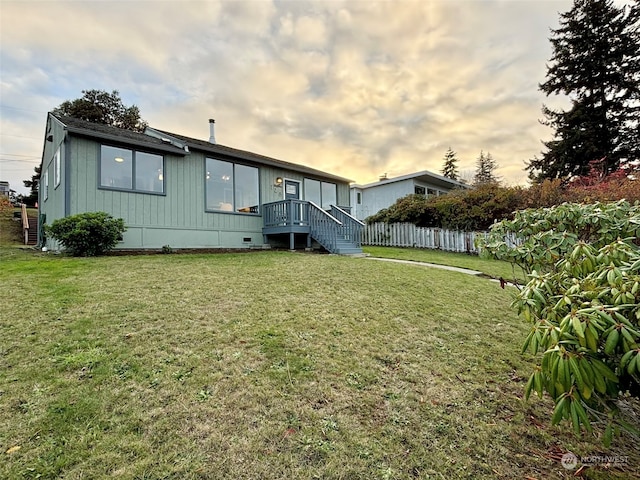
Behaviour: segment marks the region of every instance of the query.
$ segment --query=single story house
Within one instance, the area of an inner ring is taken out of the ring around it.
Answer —
[[[117,249],[159,249],[165,246],[177,249],[216,248],[265,248],[272,245],[311,246],[314,241],[333,253],[360,253],[359,235],[362,224],[349,214],[349,179],[308,167],[217,144],[215,140],[213,119],[209,121],[209,141],[201,140],[149,127],[142,133],[49,113],[47,117],[39,195],[40,224],[50,224],[57,219],[85,212],[104,211],[117,218],[123,218],[127,228]],[[54,239],[46,238],[39,228],[40,245],[53,250],[61,249]]]
[[[469,188],[467,184],[424,170],[419,172],[391,178],[387,178],[386,174],[377,182],[361,185],[353,184],[350,189],[351,195],[352,215],[361,221],[385,208],[390,207],[399,199],[411,194],[420,194],[429,196],[442,195],[454,189]]]

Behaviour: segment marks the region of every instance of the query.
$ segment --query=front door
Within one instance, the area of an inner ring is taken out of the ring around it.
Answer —
[[[289,200],[291,199],[296,200],[300,200],[300,182],[292,180],[285,179],[284,186],[285,200]]]
[[[301,185],[299,181],[285,179],[284,184],[284,188],[285,200],[300,200],[301,196],[300,187]],[[304,208],[302,203],[296,203],[290,206],[292,210],[288,212],[293,225],[302,225],[305,220]]]

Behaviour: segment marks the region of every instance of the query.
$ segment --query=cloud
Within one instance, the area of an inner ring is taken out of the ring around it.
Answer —
[[[546,100],[537,89],[550,54],[549,28],[557,26],[558,12],[570,9],[571,2],[442,0],[389,2],[319,1],[47,2],[26,0],[0,2],[2,76],[0,76],[2,152],[36,157],[41,154],[45,114],[64,100],[78,98],[83,89],[119,90],[125,104],[137,103],[144,117],[153,126],[200,138],[208,138],[207,118],[216,118],[217,138],[223,144],[321,168],[366,184],[385,172],[395,176],[423,169],[438,171],[448,146],[458,152],[462,169],[472,169],[480,150],[490,151],[501,166],[499,173],[509,182],[524,181],[523,161],[541,152],[540,138],[549,138],[550,132],[538,123],[542,102]],[[0,176],[9,177],[13,187],[31,175],[32,163],[0,162]]]

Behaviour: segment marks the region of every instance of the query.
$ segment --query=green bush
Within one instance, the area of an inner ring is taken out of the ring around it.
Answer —
[[[65,249],[75,256],[95,256],[103,254],[111,250],[118,243],[126,229],[123,219],[116,219],[104,212],[88,212],[67,217],[56,220],[49,226],[45,226],[46,233],[58,241]]]
[[[590,432],[593,419],[609,423],[605,433],[605,444],[610,442],[614,423],[625,424],[617,414],[620,394],[640,397],[640,249],[637,244],[640,234],[640,206],[621,201],[610,204],[564,204],[556,207],[518,212],[513,220],[501,222],[493,227],[488,238],[480,242],[484,252],[494,258],[509,261],[528,272],[530,280],[518,293],[513,305],[532,327],[523,348],[538,356],[539,365],[530,377],[525,390],[526,398],[533,390],[541,397],[544,391],[553,398],[556,405],[551,422],[556,424],[565,419],[570,421],[577,435],[583,427]],[[514,247],[507,235],[517,235],[522,243]]]
[[[388,208],[382,210],[366,219],[367,223],[375,223],[379,222],[388,223],[412,223],[420,227],[429,227],[440,226],[440,222],[438,213],[430,198],[424,195],[418,194],[411,194],[397,200],[396,203]]]

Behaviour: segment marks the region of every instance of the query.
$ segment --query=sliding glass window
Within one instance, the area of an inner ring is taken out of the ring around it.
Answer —
[[[100,170],[100,187],[121,190],[127,190],[146,193],[155,193],[160,194],[164,193],[164,159],[162,155],[140,152],[122,148],[103,145],[101,149]]]
[[[206,210],[215,211],[246,214],[259,214],[259,174],[257,168],[210,158],[206,158]]]
[[[337,206],[337,188],[336,184],[327,182],[322,182],[314,179],[304,178],[304,196],[305,200],[315,203],[318,206],[325,210],[329,210],[332,204],[333,205]]]

